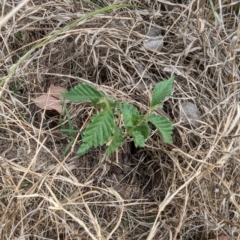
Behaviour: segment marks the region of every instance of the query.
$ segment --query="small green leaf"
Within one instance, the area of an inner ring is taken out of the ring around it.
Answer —
[[[152,93],[152,96],[151,107],[153,107],[157,105],[162,101],[168,96],[172,93],[173,87],[173,85],[174,77],[172,77],[167,80],[165,80],[156,84],[154,89]]]
[[[114,125],[114,117],[112,111],[108,109],[104,110],[98,114],[94,115],[91,117],[91,121],[87,126],[84,132],[83,133],[82,145],[80,147],[78,151],[78,154],[83,154],[87,152],[91,147],[95,147],[102,146],[108,140],[112,133]]]
[[[105,96],[94,88],[87,84],[80,84],[76,86],[69,91],[65,93],[62,93],[63,97],[71,101],[78,102],[87,101],[96,102],[101,101],[99,100]]]
[[[167,118],[163,116],[157,115],[152,115],[148,116],[148,121],[152,123],[158,130],[160,133],[162,137],[164,142],[167,143],[172,143],[172,140],[173,126],[170,120]]]
[[[132,136],[134,139],[135,147],[144,147],[145,145],[145,141],[144,137],[141,133],[141,132],[135,130],[135,131],[132,132]]]
[[[145,142],[149,135],[150,131],[150,129],[147,123],[142,123],[142,124],[134,128],[134,129],[131,133],[132,137],[134,138],[134,142],[136,147],[143,147],[145,146]]]
[[[137,109],[134,105],[125,103],[121,103],[120,106],[120,110],[123,116],[124,124],[127,129],[131,128],[132,127],[137,124],[140,119],[140,117],[139,113]]]
[[[106,155],[110,155],[112,153],[122,144],[123,140],[123,135],[122,131],[119,127],[115,126],[114,130],[113,135],[110,139],[110,140],[107,145],[108,145],[108,147],[106,151]]]

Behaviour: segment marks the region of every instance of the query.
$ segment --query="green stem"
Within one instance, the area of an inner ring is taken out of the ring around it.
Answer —
[[[152,110],[151,106],[146,113],[146,114],[142,116],[142,117],[138,122],[136,125],[131,128],[124,134],[124,138],[128,137],[126,136],[131,136],[131,134],[137,126],[141,125],[144,121],[145,123]]]
[[[107,109],[113,110],[108,100],[106,99],[108,98],[104,98],[104,102],[106,106]]]

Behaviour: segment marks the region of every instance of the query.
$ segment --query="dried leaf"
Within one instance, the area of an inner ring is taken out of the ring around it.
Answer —
[[[49,95],[50,94],[44,94],[32,100],[36,105],[37,106],[42,109],[51,110],[56,110],[59,114],[63,113],[63,109],[61,103],[61,101],[54,97]]]
[[[65,98],[60,94],[68,91],[66,90],[68,89],[58,86],[54,86],[56,85],[51,84],[49,88],[49,94],[54,97],[58,99],[62,100]]]

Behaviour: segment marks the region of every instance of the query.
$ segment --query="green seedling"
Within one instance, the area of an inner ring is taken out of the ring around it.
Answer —
[[[156,84],[154,90],[153,88],[149,109],[143,116],[134,105],[112,100],[88,84],[80,84],[71,89],[70,91],[62,94],[64,98],[74,102],[82,102],[89,101],[91,105],[99,109],[98,113],[93,115],[82,134],[82,143],[77,153],[81,155],[89,151],[89,148],[101,146],[106,144],[107,148],[105,155],[109,155],[117,150],[123,142],[125,138],[132,137],[136,147],[144,147],[145,143],[149,136],[152,124],[157,129],[165,143],[172,143],[173,124],[169,119],[164,116],[156,114],[155,113],[157,109],[161,108],[161,104],[164,99],[172,93],[174,77],[172,77],[167,80],[162,81]],[[123,125],[125,127],[119,127]]]

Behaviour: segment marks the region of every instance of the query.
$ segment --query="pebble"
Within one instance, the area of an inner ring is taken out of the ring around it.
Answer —
[[[148,39],[147,39],[143,41],[144,47],[150,49],[154,51],[161,51],[163,47],[163,38],[161,34],[160,35],[160,30],[154,27],[151,27],[147,33]]]
[[[187,123],[191,125],[195,125],[193,126],[198,127],[202,124],[201,123],[197,121],[199,121],[201,117],[201,113],[198,107],[194,104],[190,102],[183,102],[180,107],[180,118],[183,123]]]

